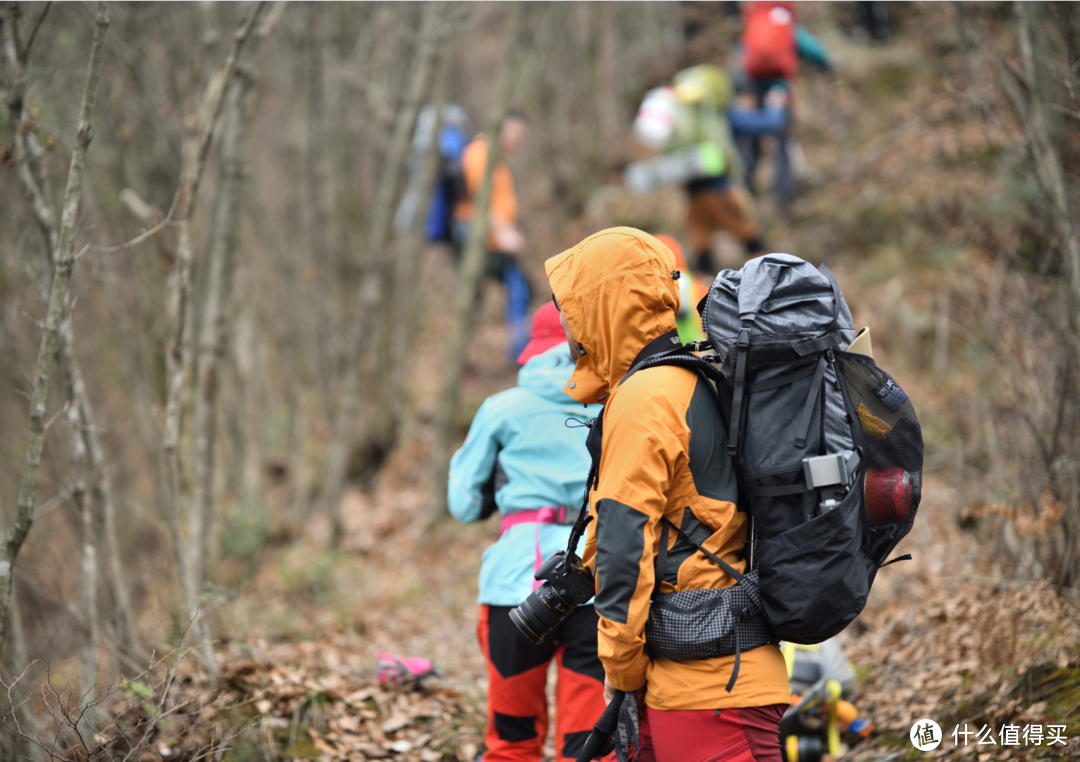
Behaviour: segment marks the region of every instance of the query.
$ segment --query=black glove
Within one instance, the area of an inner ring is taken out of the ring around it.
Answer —
[[[589,762],[607,755],[614,751],[619,762],[627,762],[638,757],[640,750],[640,735],[637,702],[632,695],[630,700],[626,700],[628,693],[617,690],[614,697],[595,725],[576,762]],[[634,756],[630,757],[632,749]]]

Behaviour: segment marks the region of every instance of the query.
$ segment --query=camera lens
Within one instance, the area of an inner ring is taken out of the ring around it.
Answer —
[[[573,611],[574,605],[566,603],[550,583],[546,583],[529,595],[521,605],[511,610],[510,615],[511,619],[521,632],[535,644],[539,644]]]

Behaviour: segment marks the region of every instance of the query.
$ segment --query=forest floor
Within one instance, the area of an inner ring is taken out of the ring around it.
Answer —
[[[766,203],[763,210],[772,247],[831,263],[859,325],[873,326],[875,353],[915,400],[927,435],[927,467],[919,519],[896,553],[911,553],[915,560],[881,570],[865,612],[840,637],[860,677],[853,701],[876,726],[872,735],[845,750],[841,759],[886,760],[968,756],[986,760],[1080,759],[1080,622],[1075,605],[1038,580],[1015,579],[990,544],[980,540],[971,515],[985,497],[957,464],[955,431],[948,425],[951,407],[973,380],[963,367],[940,367],[933,334],[934,282],[948,272],[983,278],[993,259],[986,251],[962,250],[934,236],[951,209],[985,185],[985,161],[1002,139],[995,126],[983,124],[964,101],[922,61],[927,49],[901,40],[886,49],[826,37],[840,65],[837,82],[807,76],[799,105],[799,131],[808,161],[803,194],[786,218]],[[430,519],[426,437],[434,406],[445,312],[426,315],[410,397],[415,410],[414,436],[389,458],[373,484],[345,496],[346,538],[340,550],[327,550],[328,523],[316,516],[294,542],[266,546],[247,563],[225,568],[221,584],[232,592],[215,612],[220,676],[206,684],[189,659],[180,660],[173,696],[202,708],[156,740],[152,748],[164,759],[188,759],[187,751],[210,738],[229,739],[223,759],[448,760],[472,761],[483,747],[485,668],[475,636],[477,579],[481,550],[497,538],[497,522],[466,526]],[[504,353],[498,289],[487,292],[469,351],[464,397],[470,414],[485,396],[515,383]],[[582,233],[664,211],[659,222],[676,231],[682,206],[676,197],[631,199],[616,186],[604,186],[580,223]],[[443,672],[420,690],[378,686],[374,666],[378,650],[431,659]],[[1002,745],[999,730],[1005,725],[1065,725],[1066,745]],[[908,743],[908,730],[918,718],[936,719],[946,737],[940,748],[924,755]],[[449,296],[452,268],[445,252],[430,252],[420,286]],[[537,230],[533,282],[542,282],[538,263],[570,241]],[[150,712],[140,695],[116,693],[115,711]],[[955,48],[945,29],[911,38]],[[958,744],[951,738],[954,726],[983,734]],[[728,240],[719,244],[728,265],[742,259]]]

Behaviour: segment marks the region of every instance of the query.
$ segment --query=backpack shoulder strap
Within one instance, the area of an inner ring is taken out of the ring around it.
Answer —
[[[700,376],[713,382],[710,387],[714,392],[730,443],[733,431],[737,432],[733,402],[730,393],[726,398],[723,390],[730,390],[732,386],[731,381],[709,360],[690,353],[710,347],[707,343],[696,342],[665,352],[656,354],[634,364],[621,383],[638,371],[665,365],[682,367],[698,372]],[[733,457],[739,494],[738,510],[744,511],[745,497],[749,493],[738,465],[738,457]]]

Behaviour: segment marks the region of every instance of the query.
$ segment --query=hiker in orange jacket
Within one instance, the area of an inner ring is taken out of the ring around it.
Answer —
[[[778,725],[790,698],[785,660],[775,644],[746,649],[742,653],[690,661],[650,658],[644,632],[654,592],[730,588],[736,581],[685,538],[691,539],[741,573],[747,569],[741,552],[747,532],[747,516],[736,509],[737,487],[733,464],[724,454],[728,435],[708,380],[683,367],[661,366],[636,373],[620,383],[636,360],[677,345],[676,320],[681,300],[672,251],[648,234],[626,227],[598,232],[544,264],[577,366],[564,390],[581,403],[603,402],[602,447],[598,480],[588,505],[592,515],[582,559],[596,576],[595,608],[599,616],[598,652],[605,669],[608,697],[616,690],[643,693],[642,760],[684,761],[780,762]],[[654,569],[662,536],[667,538],[666,557],[658,586]],[[742,658],[737,680],[730,683],[737,658]],[[663,532],[666,517],[679,531]]]
[[[493,168],[492,187],[489,208],[489,231],[486,243],[490,252],[515,257],[523,251],[525,240],[518,226],[518,207],[513,178],[505,159],[519,151],[526,138],[528,125],[523,115],[511,110],[504,119],[499,134],[499,147],[502,160]],[[481,187],[489,155],[489,137],[481,132],[468,144],[462,153],[461,162],[465,183],[465,197],[455,209],[454,218],[459,225],[471,225],[475,215],[474,200]],[[496,273],[500,279],[502,274],[500,267]]]
[[[519,260],[524,252],[525,239],[518,225],[519,213],[513,178],[505,159],[520,150],[526,138],[528,123],[521,112],[510,111],[505,116],[499,131],[499,146],[500,160],[493,169],[491,194],[488,214],[489,230],[485,243],[487,252],[482,276],[503,284],[508,344],[508,359],[516,358],[529,340],[529,318],[531,287]],[[475,216],[475,200],[481,188],[490,153],[489,137],[480,133],[466,146],[460,158],[466,194],[456,208],[454,215],[454,249],[456,257],[460,260]]]

